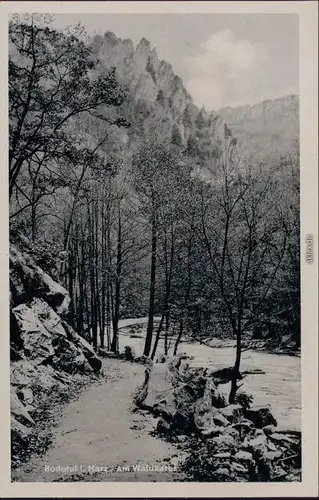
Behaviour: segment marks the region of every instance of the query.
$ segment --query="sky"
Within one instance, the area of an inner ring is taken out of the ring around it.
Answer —
[[[294,93],[298,94],[299,54],[298,16],[294,14],[84,14],[62,14],[56,16],[55,26],[62,29],[66,26],[80,22],[85,26],[88,34],[111,32],[121,38],[130,38],[136,47],[141,38],[145,37],[157,51],[159,58],[171,63],[175,72],[182,78],[185,86],[192,96],[196,104],[210,110],[228,106],[236,106],[256,103],[266,99],[271,99]]]

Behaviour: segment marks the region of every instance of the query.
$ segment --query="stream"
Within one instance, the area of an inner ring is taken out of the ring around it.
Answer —
[[[258,369],[264,372],[245,376],[241,390],[253,396],[255,405],[270,405],[280,428],[294,430],[301,430],[301,358],[294,356],[282,355],[252,350],[246,350],[242,352],[241,371]],[[235,349],[231,347],[211,347],[195,342],[190,343],[182,342],[180,346],[179,351],[195,358],[190,361],[191,366],[211,367],[217,370],[234,365]],[[120,350],[126,345],[131,345],[135,350],[137,355],[142,355],[146,330],[144,326],[143,329],[136,333],[139,337],[131,336],[128,328],[120,332]],[[146,324],[147,318],[135,319],[121,320],[120,325],[121,329],[138,324],[142,325]],[[224,395],[228,396],[231,384],[222,384],[218,387]],[[158,343],[158,353],[163,352],[163,338]]]

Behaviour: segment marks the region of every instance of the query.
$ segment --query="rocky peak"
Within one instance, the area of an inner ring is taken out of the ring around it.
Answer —
[[[223,140],[223,126],[214,122],[212,127],[210,113],[201,111],[195,106],[180,77],[176,75],[171,64],[164,60],[160,60],[156,50],[146,38],[142,38],[135,49],[131,40],[123,40],[116,37],[113,33],[107,32],[103,38],[103,43],[91,43],[92,47],[99,61],[99,70],[102,74],[107,69],[115,65],[119,80],[128,87],[130,93],[126,107],[127,119],[135,123],[135,134],[140,129],[140,134],[154,132],[156,136],[164,140],[168,140],[180,147],[188,147],[189,138],[193,144],[199,144],[195,148],[197,152],[202,149],[202,141],[205,136],[207,157],[209,159],[211,150],[216,149],[216,140]],[[202,150],[199,156],[203,156]],[[190,149],[194,151],[194,146]],[[198,153],[193,153],[198,157]]]

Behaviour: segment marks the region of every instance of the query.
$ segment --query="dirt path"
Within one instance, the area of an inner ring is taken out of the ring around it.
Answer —
[[[140,411],[132,413],[133,392],[144,382],[144,366],[109,359],[104,362],[106,378],[88,387],[77,399],[65,407],[62,419],[54,431],[54,442],[45,455],[29,462],[14,472],[12,479],[19,482],[86,481],[176,481],[180,476],[174,468],[178,462],[177,453],[181,452],[173,445],[149,434],[154,428],[155,420],[145,412]],[[62,467],[66,467],[65,472],[58,469]]]

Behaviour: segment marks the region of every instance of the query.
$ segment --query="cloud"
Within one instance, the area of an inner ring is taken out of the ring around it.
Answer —
[[[250,103],[257,102],[269,97],[269,89],[267,85],[268,79],[266,69],[266,65],[268,57],[266,47],[259,44],[252,44],[247,40],[237,38],[234,32],[230,30],[223,30],[213,34],[199,46],[198,52],[186,60],[189,76],[186,85],[195,102],[199,106],[203,105],[208,109],[217,109],[224,106],[233,106]]]

